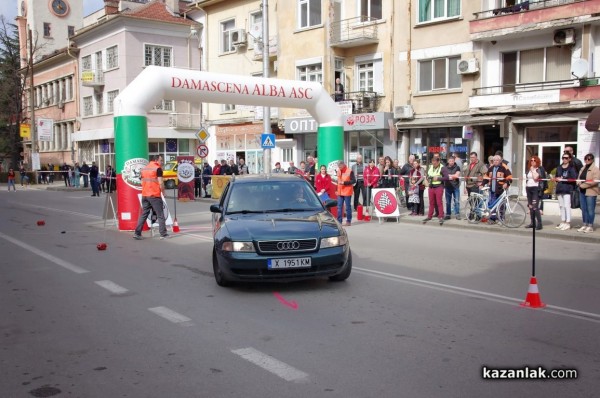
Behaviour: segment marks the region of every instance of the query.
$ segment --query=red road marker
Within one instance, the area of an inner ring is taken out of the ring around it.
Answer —
[[[105,243],[98,243],[97,245],[97,249],[101,251],[106,250],[107,248],[107,244]]]

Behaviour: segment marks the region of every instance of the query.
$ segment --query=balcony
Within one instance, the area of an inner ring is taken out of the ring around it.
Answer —
[[[521,110],[529,110],[539,106],[555,103],[583,102],[599,98],[600,88],[597,77],[588,79],[577,79],[521,84],[510,84],[498,86],[482,87],[473,89],[473,95],[469,99],[469,108],[493,108],[502,107]]]
[[[376,112],[378,108],[381,97],[376,92],[370,91],[358,91],[354,92],[345,92],[342,99],[335,102],[342,103],[350,103],[352,108],[352,114]],[[334,94],[330,96],[335,100],[336,95]]]
[[[278,36],[269,36],[269,59],[273,59],[277,58],[278,50]],[[253,49],[254,53],[253,58],[254,61],[262,60],[263,56],[263,44],[256,39],[254,41]]]
[[[365,16],[358,17],[332,22],[330,28],[330,46],[340,48],[349,48],[379,43],[377,24],[378,19],[372,18]]]
[[[522,33],[522,31],[544,29],[550,22],[571,21],[575,18],[587,17],[591,19],[593,15],[600,12],[600,2],[588,0],[555,0],[523,1],[519,2],[507,0],[504,7],[486,10],[474,14],[474,19],[469,22],[472,40],[480,40],[509,35],[513,33]]]
[[[169,113],[169,127],[176,129],[199,129],[201,126],[201,118],[199,114],[179,113]]]
[[[84,69],[81,73],[81,81],[83,86],[96,87],[100,86],[104,86],[104,74],[102,70],[98,69]]]

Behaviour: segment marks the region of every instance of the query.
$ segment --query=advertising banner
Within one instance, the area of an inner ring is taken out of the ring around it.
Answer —
[[[37,120],[37,129],[38,137],[37,137],[39,141],[52,142],[53,140],[53,119],[43,119],[41,118]]]
[[[194,193],[194,179],[195,173],[194,156],[177,156],[178,168],[177,167],[178,185],[178,200],[183,201],[195,200]]]

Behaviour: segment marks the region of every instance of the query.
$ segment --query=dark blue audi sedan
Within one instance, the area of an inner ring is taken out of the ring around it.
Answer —
[[[214,275],[218,285],[226,286],[239,281],[288,281],[327,276],[331,281],[345,281],[350,275],[353,263],[347,233],[327,209],[337,204],[333,199],[323,204],[314,190],[306,180],[296,175],[272,175],[254,175],[237,177],[225,187],[219,203],[212,205],[214,246],[212,256]]]

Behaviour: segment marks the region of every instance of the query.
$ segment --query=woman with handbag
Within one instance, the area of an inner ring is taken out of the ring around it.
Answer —
[[[594,163],[594,154],[588,153],[584,158],[584,166],[580,171],[577,183],[580,193],[580,203],[583,221],[583,226],[577,232],[591,233],[594,232],[593,226],[594,222],[597,196],[600,195],[600,190],[599,183],[596,181],[600,180],[600,170]]]
[[[424,200],[423,200],[425,188],[424,182],[425,180],[425,173],[418,159],[415,159],[413,163],[413,169],[409,173],[409,177],[410,185],[409,190],[417,190],[418,194],[419,202],[412,202],[412,211],[410,215],[415,216],[420,215],[424,215]]]
[[[553,180],[557,183],[555,192],[557,197],[560,210],[561,223],[555,228],[561,230],[568,230],[572,227],[570,226],[571,216],[571,196],[575,188],[575,183],[574,181],[577,177],[577,173],[572,161],[571,155],[567,152],[565,152],[562,157],[562,164],[557,167],[556,171],[556,175]],[[577,196],[580,193],[576,192]]]

